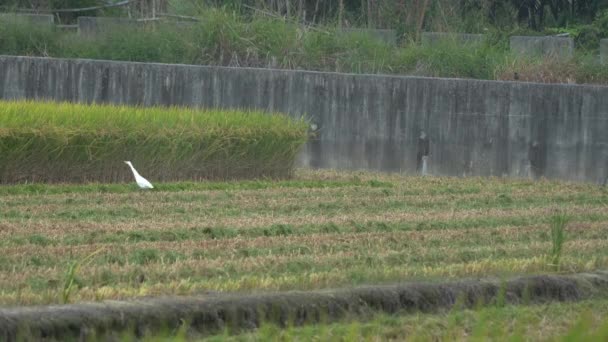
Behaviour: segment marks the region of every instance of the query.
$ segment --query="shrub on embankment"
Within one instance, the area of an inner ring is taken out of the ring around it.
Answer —
[[[167,23],[150,23],[140,26],[108,27],[93,35],[81,36],[76,33],[58,31],[50,26],[37,26],[14,20],[0,23],[0,54],[127,61],[231,66],[238,67],[267,67],[287,69],[361,73],[510,80],[516,75],[519,80],[538,82],[566,82],[608,84],[607,68],[599,63],[596,52],[579,52],[575,57],[558,63],[550,58],[519,58],[512,55],[508,48],[508,32],[490,34],[486,42],[475,44],[461,44],[450,41],[429,45],[409,40],[398,46],[388,44],[362,32],[350,32],[331,27],[307,28],[285,20],[257,16],[247,19],[224,10],[212,9],[203,14],[198,22],[186,26]]]
[[[123,161],[131,160],[144,176],[151,180],[220,179],[274,177],[285,177],[290,175],[296,153],[307,137],[307,126],[304,120],[294,120],[284,115],[252,111],[191,109],[175,107],[168,108],[156,107],[152,108],[43,102],[12,101],[0,103],[0,183],[37,182],[113,182],[130,180],[132,176]]]

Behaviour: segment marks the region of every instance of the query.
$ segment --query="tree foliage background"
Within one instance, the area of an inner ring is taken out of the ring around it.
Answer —
[[[77,33],[67,30],[21,24],[0,25],[0,52],[4,54],[168,63],[278,68],[360,73],[404,74],[437,77],[458,77],[526,81],[608,84],[608,68],[601,64],[598,55],[601,38],[608,38],[608,0],[131,0],[129,5],[79,13],[60,13],[56,16],[63,25],[81,15],[145,17],[141,25],[108,29],[93,40],[76,38]],[[552,58],[521,58],[509,53],[509,36],[558,34],[565,32],[573,36],[576,48],[574,57],[564,61]],[[80,8],[93,5],[105,6],[122,0],[0,0],[3,11],[36,11],[57,13],[56,8]],[[421,45],[421,31],[485,33],[488,39],[474,47],[447,42],[439,46]],[[341,30],[345,27],[389,28],[397,30],[398,44],[387,44],[362,30]],[[174,25],[172,21],[192,19],[196,16],[194,25]],[[162,20],[149,17],[150,13],[159,15]]]
[[[487,25],[502,27],[520,26],[539,31],[547,26],[562,27],[578,24],[588,24],[608,8],[608,0],[133,0],[134,5],[147,6],[152,2],[161,9],[172,8],[195,10],[208,6],[228,7],[246,14],[251,12],[253,8],[295,18],[310,23],[323,23],[332,22],[347,26],[367,26],[379,28],[430,29],[437,30],[448,27],[473,32],[482,30]],[[120,0],[0,0],[0,6],[34,9],[80,8],[117,2]]]

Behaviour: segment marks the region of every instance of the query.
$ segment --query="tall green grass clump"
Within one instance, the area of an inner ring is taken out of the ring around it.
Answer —
[[[86,266],[90,263],[94,256],[98,254],[103,251],[103,249],[99,249],[85,257],[80,260],[71,263],[68,268],[66,273],[63,291],[62,292],[62,302],[65,304],[69,303],[71,294],[77,284],[77,275],[81,267]]]
[[[79,37],[76,40],[69,36],[62,38],[63,54],[68,57],[140,62],[153,62],[187,64],[196,64],[200,63],[198,56],[198,47],[190,43],[195,38],[190,29],[179,29],[175,27],[158,25],[156,27],[151,24],[142,27],[110,28],[100,33],[94,38],[83,39]]]
[[[327,71],[363,73],[392,73],[394,69],[392,57],[398,49],[362,31],[342,31],[336,28],[328,27],[321,31],[310,31],[302,38],[302,52],[304,56],[302,63],[305,68],[309,69]]]
[[[0,54],[15,55],[38,56],[51,56],[61,54],[60,49],[60,39],[61,37],[52,25],[42,25],[33,23],[23,18],[13,16],[9,14],[0,15]]]
[[[564,214],[560,214],[552,217],[550,222],[551,230],[552,249],[551,252],[551,264],[554,269],[559,272],[561,269],[561,257],[564,243],[566,239],[565,229],[569,220],[568,216]]]
[[[130,160],[148,179],[159,181],[210,179],[228,179],[268,177],[279,178],[291,175],[296,152],[307,139],[307,124],[303,119],[294,120],[284,115],[253,111],[188,109],[179,107],[154,107],[150,108],[104,105],[90,105],[47,102],[9,101],[0,103],[0,183],[45,182],[117,182],[130,180],[131,176],[123,161]]]
[[[437,41],[433,44],[419,44],[411,43],[397,52],[392,63],[400,73],[410,74],[422,76],[471,78],[478,79],[494,79],[496,69],[507,61],[508,54],[504,47],[489,41],[483,42],[460,42],[455,39],[448,38]]]

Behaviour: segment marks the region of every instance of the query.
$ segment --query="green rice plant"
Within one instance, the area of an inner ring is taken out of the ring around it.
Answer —
[[[568,216],[564,214],[559,214],[551,218],[551,238],[552,242],[551,259],[551,265],[555,270],[559,272],[561,268],[560,262],[563,246],[566,239],[565,230],[567,224],[569,220]]]
[[[62,292],[62,301],[64,304],[69,302],[72,291],[77,282],[76,280],[76,276],[81,267],[86,265],[90,263],[93,259],[93,257],[103,251],[103,248],[100,248],[81,259],[71,263],[68,268],[66,275]]]
[[[294,120],[284,115],[254,111],[189,109],[177,107],[164,108],[158,107],[153,108],[24,101],[0,102],[0,183],[45,182],[117,182],[131,180],[131,176],[123,161],[130,160],[151,181],[254,178],[267,177],[273,178],[286,177],[291,174],[296,153],[307,138],[307,125],[304,119]]]

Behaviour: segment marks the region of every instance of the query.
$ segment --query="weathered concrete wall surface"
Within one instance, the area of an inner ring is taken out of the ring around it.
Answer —
[[[295,116],[308,115],[319,127],[318,139],[308,143],[300,155],[299,165],[311,167],[415,172],[419,161],[419,136],[423,130],[429,138],[428,170],[433,175],[500,175],[527,177],[531,170],[546,177],[597,182],[603,181],[608,172],[608,86],[559,85],[451,79],[343,74],[279,70],[231,68],[0,56],[0,99],[50,99],[83,102],[106,102],[136,105],[178,105],[212,107],[250,107],[285,112]]]
[[[152,26],[156,27],[161,26],[173,28],[187,28],[192,27],[195,23],[188,21],[138,21],[134,19],[119,17],[88,17],[78,17],[78,34],[86,36],[93,36],[96,34],[118,30],[130,30]]]
[[[29,23],[35,24],[46,25],[54,25],[54,16],[49,14],[35,14],[13,13],[0,13],[0,21],[8,20],[17,21],[25,21]]]
[[[600,59],[601,63],[606,64],[608,64],[608,39],[601,39],[600,42]]]
[[[453,40],[457,42],[464,43],[480,43],[484,41],[486,35],[480,34],[454,33],[433,32],[421,32],[421,40],[422,44],[432,45],[445,40]]]
[[[342,31],[348,33],[362,33],[367,34],[374,38],[382,41],[388,44],[393,45],[397,45],[397,35],[396,30],[388,29],[375,29],[353,28],[343,28]]]
[[[77,17],[78,27],[78,34],[89,35],[109,30],[113,30],[123,28],[133,28],[141,26],[141,23],[133,19],[128,18],[114,17]]]
[[[572,58],[574,51],[574,39],[566,37],[544,36],[512,36],[510,39],[510,50],[519,55],[536,56],[549,56],[559,58]]]

